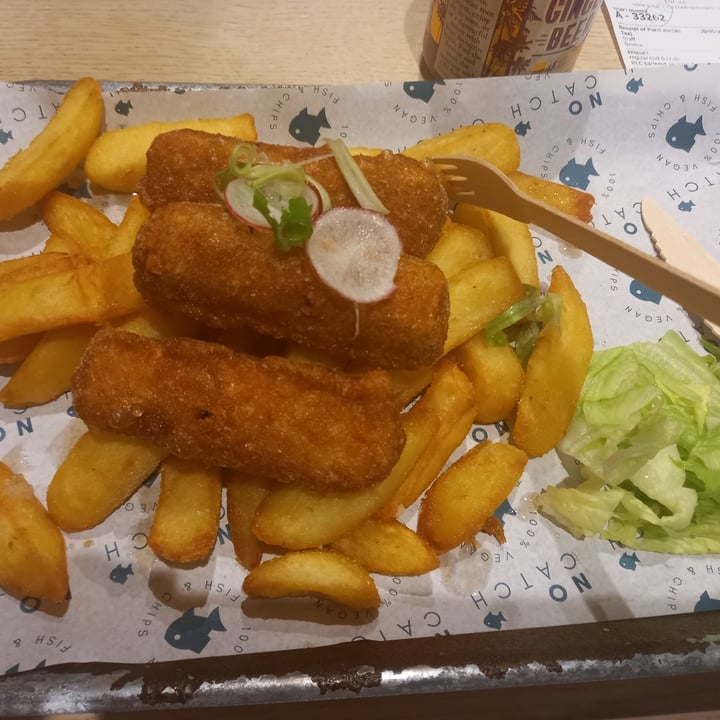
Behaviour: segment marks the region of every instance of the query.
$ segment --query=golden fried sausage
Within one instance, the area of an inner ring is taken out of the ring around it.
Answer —
[[[185,338],[151,339],[125,331],[107,328],[95,334],[72,380],[74,409],[90,428],[150,439],[177,457],[233,468],[259,476],[313,487],[355,489],[373,484],[384,478],[397,460],[405,442],[398,408],[388,374],[378,370],[352,375],[278,357],[257,358],[236,352],[220,344]]]
[[[356,160],[377,195],[389,211],[387,218],[396,228],[406,253],[424,257],[437,242],[446,219],[448,208],[447,194],[437,175],[421,163],[406,156],[385,151],[377,155],[358,155]],[[169,202],[186,201],[220,203],[213,185],[215,173],[226,168],[228,159],[238,140],[230,137],[193,130],[178,130],[159,135],[148,150],[146,176],[140,181],[139,194],[142,201],[151,210]],[[258,157],[267,162],[305,162],[305,172],[326,188],[334,206],[358,206],[328,147],[306,148],[257,143]]]
[[[217,328],[248,326],[263,334],[295,341],[303,345],[324,350],[336,356],[386,368],[414,368],[433,364],[442,354],[447,330],[449,310],[447,283],[441,271],[435,265],[410,255],[402,255],[395,279],[397,288],[389,298],[373,303],[357,304],[343,298],[319,279],[303,250],[279,251],[270,231],[253,229],[231,217],[220,205],[180,202],[158,207],[140,232],[134,248],[135,283],[147,303],[162,310],[189,316]]]

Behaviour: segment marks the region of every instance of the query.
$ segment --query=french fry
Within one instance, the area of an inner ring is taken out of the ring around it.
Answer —
[[[527,363],[524,386],[518,403],[517,412],[512,428],[511,441],[530,456],[540,456],[554,448],[564,435],[572,419],[593,351],[593,338],[586,307],[570,278],[562,266],[555,266],[548,291],[561,297],[560,323],[548,325],[538,339]]]
[[[247,141],[257,141],[257,134],[253,116],[245,113],[233,117],[175,121],[171,122],[151,122],[106,132],[99,136],[89,149],[85,163],[85,172],[90,180],[108,190],[119,192],[135,192],[138,182],[145,172],[147,151],[157,135],[177,129],[187,128],[226,135]]]
[[[307,595],[324,597],[352,608],[367,609],[379,607],[380,599],[376,586],[368,572],[357,562],[337,551],[320,549],[290,552],[262,563],[252,570],[244,579],[243,588],[248,596],[272,598]]]
[[[422,502],[418,519],[418,534],[441,554],[471,539],[481,530],[487,519],[507,497],[519,480],[527,462],[527,455],[518,448],[508,444],[485,441],[472,448],[438,477],[428,491]]]
[[[420,468],[425,461],[430,462],[438,450],[434,442],[443,422],[452,423],[451,417],[445,418],[441,413],[450,405],[443,402],[443,393],[447,387],[444,383],[433,382],[419,399],[403,416],[403,425],[406,436],[406,442],[400,458],[386,479],[375,485],[359,491],[323,492],[283,484],[270,492],[259,508],[254,521],[253,530],[257,537],[265,543],[295,550],[322,546],[331,543],[374,514],[393,496],[417,463]]]
[[[486,260],[478,261],[451,277],[448,282],[450,301],[450,314],[448,331],[445,346],[445,353],[450,352],[481,330],[494,318],[515,302],[521,299],[524,294],[523,286],[509,259],[505,257],[497,257]]]
[[[499,123],[485,123],[457,128],[450,132],[426,139],[411,147],[406,148],[402,153],[419,160],[425,160],[440,155],[461,155],[483,159],[494,165],[507,174],[518,169],[520,162],[520,149],[516,134],[510,127]]]
[[[453,352],[453,356],[474,387],[476,399],[476,413],[473,421],[479,424],[491,424],[508,419],[514,412],[522,390],[524,378],[524,370],[521,362],[511,345],[507,344],[499,346],[488,343],[483,332],[479,332],[462,344]]]
[[[222,472],[220,468],[208,466],[198,462],[169,457],[161,463],[161,488],[148,539],[148,544],[158,557],[170,562],[189,563],[207,560],[216,542],[222,501]]]
[[[4,341],[0,341],[0,364],[13,364],[21,361],[25,359],[42,337],[42,333],[37,333],[13,338]]]
[[[69,586],[65,541],[59,529],[35,495],[32,487],[22,475],[13,473],[7,465],[0,463],[0,571],[0,586],[8,593],[22,598],[28,596],[60,602],[67,597]]]
[[[510,260],[522,284],[539,287],[539,280],[536,253],[531,233],[528,225],[491,210],[467,204],[461,204],[456,207],[454,216],[458,221],[481,229],[490,238],[495,256],[505,256]]]
[[[581,190],[547,179],[527,174],[519,171],[515,171],[509,175],[509,179],[522,191],[534,198],[546,204],[556,208],[567,214],[575,217],[584,222],[590,222],[592,218],[592,210],[595,201],[592,195]]]
[[[187,336],[194,337],[199,331],[200,325],[195,321],[183,316],[166,314],[152,308],[146,308],[134,314],[109,321],[111,325],[130,332],[152,338]]]
[[[121,221],[117,227],[116,235],[113,244],[113,248],[119,253],[125,253],[131,251],[140,229],[150,216],[150,211],[143,205],[138,196],[133,196],[130,201]]]
[[[81,78],[69,89],[56,112],[29,145],[10,158],[0,171],[0,220],[9,220],[41,199],[64,180],[84,159],[100,128],[104,113],[104,107],[100,84],[93,78]]]
[[[109,433],[89,431],[81,435],[55,473],[48,487],[47,496],[48,511],[60,528],[68,532],[76,532],[94,527],[103,521],[129,497],[133,494],[162,461],[167,456],[167,452],[144,440]]]
[[[427,256],[427,260],[436,264],[448,279],[476,261],[488,259],[496,254],[488,237],[481,229],[455,221],[448,221],[437,243]]]
[[[339,551],[358,562],[370,572],[395,576],[406,576],[419,575],[430,572],[439,566],[439,559],[436,552],[416,533],[404,524],[396,520],[382,520],[370,518],[344,536],[335,541],[331,547]]]
[[[82,259],[60,252],[44,252],[36,254],[10,259],[0,262],[0,292],[5,286],[36,278],[43,277],[68,270],[72,270],[84,264]]]
[[[258,508],[273,487],[273,483],[265,479],[243,475],[235,471],[229,470],[226,475],[226,493],[227,517],[236,559],[244,567],[249,570],[259,565],[266,550],[267,546],[256,537],[253,531],[253,521]]]
[[[413,504],[431,483],[470,430],[476,413],[476,399],[474,389],[467,376],[449,358],[444,358],[436,365],[432,383],[432,392],[423,397],[423,404],[417,413],[407,414],[406,429],[418,424],[417,435],[422,434],[424,426],[430,426],[428,416],[440,419],[431,440],[432,446],[425,451],[407,474],[402,484],[376,513],[376,517],[388,520],[396,517],[406,508]]]
[[[101,259],[117,253],[110,250],[116,236],[117,226],[106,215],[85,201],[59,191],[52,191],[42,200],[41,209],[43,220],[51,232],[51,236],[56,235],[72,240],[76,248],[76,253],[92,260]],[[46,242],[46,253],[48,247]]]
[[[13,283],[0,284],[0,341],[19,336],[73,324],[100,322],[144,309],[144,301],[134,285],[132,261],[129,253],[78,267],[74,269]]]
[[[96,330],[96,326],[84,324],[55,329],[45,333],[15,372],[7,383],[0,391],[0,401],[9,407],[28,407],[49,402],[70,390],[71,377],[85,349]]]

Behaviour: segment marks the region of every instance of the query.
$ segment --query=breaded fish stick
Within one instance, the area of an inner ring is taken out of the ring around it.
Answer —
[[[254,475],[317,488],[356,489],[376,483],[385,477],[396,461],[405,442],[398,408],[388,374],[380,370],[354,375],[278,357],[257,358],[236,352],[218,344],[185,338],[151,339],[125,331],[107,328],[97,331],[73,377],[72,390],[75,409],[90,429],[108,431],[149,439],[178,457],[236,469]]]
[[[376,156],[360,155],[355,158],[376,193],[389,211],[387,218],[396,228],[406,253],[423,257],[432,249],[440,236],[448,210],[447,194],[437,175],[419,162],[403,155],[384,152]],[[179,130],[162,134],[155,139],[147,154],[146,176],[140,181],[139,194],[142,201],[151,210],[169,202],[185,200],[199,202],[220,203],[213,186],[214,175],[227,167],[228,158],[238,142],[236,138],[191,130]],[[258,157],[268,162],[304,162],[314,158],[319,158],[305,165],[305,172],[325,187],[334,206],[357,206],[357,202],[342,175],[329,147],[305,148],[257,143]]]
[[[233,218],[219,205],[182,202],[165,205],[156,210],[142,229],[134,246],[135,284],[148,304],[167,312],[185,315],[217,328],[250,327],[263,334],[286,339],[345,358],[384,368],[413,368],[430,365],[442,355],[447,329],[449,310],[448,290],[444,274],[434,265],[417,257],[402,255],[395,280],[397,288],[389,298],[373,303],[357,304],[345,299],[319,279],[303,250],[279,251],[270,231],[253,229]]]

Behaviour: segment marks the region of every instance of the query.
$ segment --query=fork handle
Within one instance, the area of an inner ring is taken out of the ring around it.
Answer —
[[[704,319],[720,324],[720,289],[641,251],[572,217],[553,210],[525,195],[517,205],[518,209],[523,206],[515,219],[536,225],[613,267],[618,269],[680,304],[687,310]]]

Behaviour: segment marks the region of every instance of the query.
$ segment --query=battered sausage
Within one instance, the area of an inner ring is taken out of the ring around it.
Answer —
[[[385,151],[377,155],[358,155],[355,159],[378,196],[389,211],[387,218],[396,228],[406,253],[424,257],[436,244],[446,220],[448,209],[447,194],[438,176],[418,161],[403,155]],[[139,184],[139,195],[143,203],[151,210],[170,202],[187,201],[217,203],[221,202],[212,184],[215,174],[227,167],[228,158],[239,141],[235,138],[192,130],[178,130],[162,134],[155,139],[148,151],[146,174]],[[358,206],[328,147],[306,148],[257,143],[258,156],[269,162],[305,162],[305,171],[326,188],[334,206]]]
[[[179,457],[231,468],[280,481],[327,489],[357,489],[378,482],[386,476],[398,458],[405,441],[399,412],[388,373],[376,370],[356,376],[278,357],[254,358],[218,344],[185,338],[153,340],[123,330],[100,329],[89,345],[72,379],[74,408],[89,428],[146,438]]]
[[[395,280],[397,288],[386,300],[361,305],[345,299],[319,279],[302,248],[284,252],[276,247],[271,231],[253,229],[235,219],[220,205],[180,202],[160,206],[140,231],[133,252],[136,285],[148,304],[169,313],[179,313],[220,329],[245,326],[272,337],[294,340],[305,346],[324,350],[336,356],[384,368],[415,368],[433,364],[442,354],[447,333],[449,302],[446,278],[436,266],[417,257],[402,255]]]

